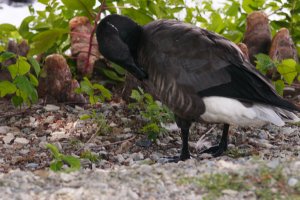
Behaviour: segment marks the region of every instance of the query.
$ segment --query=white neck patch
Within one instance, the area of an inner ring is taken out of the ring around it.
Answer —
[[[107,22],[110,26],[114,28],[117,32],[119,32],[117,28],[112,24],[108,22]]]

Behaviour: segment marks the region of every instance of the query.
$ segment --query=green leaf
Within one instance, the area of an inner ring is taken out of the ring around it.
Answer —
[[[19,30],[19,34],[24,38],[26,38],[27,33],[28,35],[29,29],[29,23],[35,19],[35,16],[29,16],[25,18],[24,18],[20,26]]]
[[[69,32],[68,30],[59,28],[55,28],[57,29],[53,29],[41,32],[32,38],[33,43],[33,47],[29,49],[28,55],[36,55],[44,52],[51,48],[55,43],[57,39],[57,37],[64,34]]]
[[[208,28],[208,29],[217,33],[221,33],[220,32],[225,26],[225,25],[222,18],[221,18],[220,14],[216,13],[214,13],[210,16],[212,17],[212,21],[211,25]]]
[[[50,149],[55,158],[58,159],[60,154],[59,155],[59,151],[56,146],[49,143],[43,145],[47,146],[49,149]]]
[[[23,101],[23,103],[25,103],[27,99],[28,96],[26,92],[19,90],[16,92],[16,95],[22,97]]]
[[[275,87],[277,92],[279,95],[283,95],[283,88],[285,88],[284,82],[281,80],[277,80],[275,83]]]
[[[240,4],[239,4],[235,2],[233,2],[230,8],[227,10],[226,15],[231,16],[237,16]]]
[[[38,2],[44,4],[44,5],[48,5],[48,2],[51,0],[38,0]]]
[[[86,8],[90,10],[94,7],[96,2],[94,1],[96,0],[62,0],[62,2],[68,9],[79,10],[86,10]]]
[[[142,88],[138,86],[139,91],[143,94],[144,94],[144,92]]]
[[[102,95],[110,100],[111,100],[112,95],[111,94],[104,86],[98,84],[94,84],[93,87],[93,88],[98,89],[100,90]]]
[[[5,52],[1,54],[0,57],[0,62],[3,62],[8,59],[12,57],[16,57],[16,55],[14,53],[10,52]]]
[[[104,72],[106,76],[107,76],[111,79],[116,81],[125,82],[125,77],[121,78],[117,76],[117,75],[114,71],[108,70],[103,69]]]
[[[116,64],[112,62],[111,63],[116,71],[117,71],[117,73],[121,75],[125,75],[126,71],[127,70],[123,68]]]
[[[146,113],[142,112],[141,114],[146,118],[150,118],[150,114],[148,113]]]
[[[17,87],[12,83],[8,81],[1,81],[0,84],[0,94],[1,94],[0,96],[1,98],[5,96],[7,94],[12,94],[16,92],[17,91]]]
[[[33,92],[29,94],[28,95],[28,96],[33,102],[35,104],[38,97],[38,94],[36,89],[34,88],[33,87]]]
[[[138,101],[139,102],[140,102],[144,99],[142,97],[137,90],[132,90],[132,94],[131,94],[130,98],[132,98]]]
[[[18,74],[18,69],[17,64],[12,64],[14,65],[11,65],[7,67],[10,72],[10,73],[12,77],[12,79],[16,79],[15,78]]]
[[[28,95],[32,93],[34,88],[34,84],[29,81],[25,76],[19,75],[14,81],[13,83],[16,85],[17,85],[17,87],[28,94]]]
[[[132,103],[127,106],[130,108],[131,108],[135,106],[135,103]]]
[[[81,91],[84,92],[89,95],[93,95],[94,93],[94,91],[90,85],[90,84],[84,81],[81,81],[80,83],[81,87]]]
[[[0,30],[6,32],[10,32],[17,31],[16,27],[10,24],[6,23],[2,24],[0,24]]]
[[[266,74],[266,71],[270,70],[271,69],[272,69],[278,65],[272,61],[269,56],[261,53],[257,55],[254,55],[254,56],[257,60],[256,64],[257,63],[258,65],[257,66],[260,71],[264,74]]]
[[[31,27],[32,30],[41,31],[49,30],[51,27],[48,23],[43,22],[36,24],[32,29]]]
[[[12,97],[11,101],[12,101],[15,107],[17,107],[23,103],[23,98],[20,96],[15,96],[13,97]]]
[[[37,14],[41,17],[47,19],[46,12],[48,11],[44,10],[46,11],[37,11]],[[50,27],[49,24],[48,26]],[[45,22],[45,24],[46,24],[46,23]]]
[[[59,162],[53,162],[50,166],[50,170],[57,172],[55,171],[60,171],[62,166],[63,166],[63,162],[61,161],[57,161]]]
[[[90,82],[87,77],[83,77],[84,81],[88,83],[88,84],[92,89],[92,84]]]
[[[76,92],[77,94],[84,93],[81,88],[77,88],[73,91]]]
[[[40,66],[36,59],[32,57],[28,57],[28,59],[33,67],[36,73],[36,74],[38,78],[41,68],[40,70]]]
[[[175,118],[173,113],[170,112],[169,108],[165,105],[163,105],[164,110],[168,113],[169,117],[175,122]]]
[[[129,8],[131,9],[123,9],[125,15],[128,16],[136,21],[138,24],[143,25],[144,25],[152,21],[155,21],[153,20],[155,19],[150,16],[140,11],[133,8]]]
[[[89,115],[85,115],[83,116],[78,120],[80,121],[85,120],[91,118]]]
[[[30,82],[32,82],[35,86],[39,86],[37,85],[39,84],[38,81],[34,75],[30,73],[28,73],[28,74],[30,78]]]
[[[300,73],[300,64],[296,64],[295,68],[298,73]]]
[[[81,166],[81,165],[80,161],[76,158],[73,156],[60,155],[60,156],[59,158],[68,163],[72,166],[70,167],[76,167],[74,168],[79,167]]]
[[[265,2],[265,0],[243,0],[242,7],[248,14],[254,11],[254,9],[256,10],[260,7],[262,7]]]
[[[91,105],[94,105],[95,103],[94,96],[92,95],[90,95],[89,98]]]
[[[145,95],[144,93],[144,97],[148,99],[150,102],[151,103],[153,103],[153,98],[150,94],[146,93]]]
[[[104,104],[105,102],[105,97],[101,95],[99,95],[98,97]]]
[[[287,59],[285,60],[284,60],[278,65],[277,69],[278,71],[283,77],[287,82],[290,86],[291,84],[297,75],[298,74],[295,67],[296,65],[296,61],[292,59]]]
[[[18,62],[17,60],[19,67],[19,74],[22,75],[26,74],[30,69],[30,64],[26,61],[22,59],[18,59]]]

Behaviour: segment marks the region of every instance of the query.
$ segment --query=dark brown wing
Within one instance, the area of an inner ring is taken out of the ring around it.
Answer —
[[[233,98],[251,102],[256,102],[274,105],[289,110],[299,110],[295,105],[278,96],[272,83],[260,72],[248,62],[244,60],[242,53],[234,43],[223,37],[213,32],[178,21],[172,20],[158,20],[143,26],[143,34],[138,55],[139,59],[140,65],[148,74],[149,80],[154,85],[156,92],[164,103],[175,111],[175,114],[190,115],[187,113],[192,113],[188,118],[201,114],[205,111],[205,107],[203,103],[202,98],[206,96],[220,96]]]

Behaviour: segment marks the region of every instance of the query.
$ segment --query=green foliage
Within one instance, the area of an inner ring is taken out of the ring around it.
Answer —
[[[277,59],[273,62],[268,55],[263,54],[259,54],[254,56],[257,60],[258,61],[254,61],[257,63],[256,68],[260,70],[265,75],[267,71],[276,67],[281,76],[281,79],[284,79],[290,86],[296,77],[298,75],[298,79],[299,81],[300,79],[300,74],[299,76],[298,73],[300,73],[300,65],[296,63],[296,61],[292,59],[286,59],[279,63]],[[277,92],[279,95],[283,95],[283,88],[285,88],[284,81],[282,80],[277,80],[274,84]]]
[[[97,103],[99,99],[104,103],[105,103],[105,98],[108,98],[110,101],[112,96],[111,93],[103,86],[98,84],[94,84],[92,85],[88,79],[89,78],[83,77],[84,81],[83,81],[80,83],[81,87],[74,90],[77,93],[85,93],[89,95],[90,97],[89,99],[92,106],[96,103]],[[91,118],[96,119],[96,123],[98,123],[98,126],[102,125],[102,127],[105,133],[107,133],[110,129],[104,120],[104,115],[102,114],[97,117],[96,118],[95,110],[93,110],[93,112],[92,116],[86,115],[81,117],[79,120],[85,120]],[[99,89],[101,92],[101,94],[97,96],[96,94],[95,96],[95,89]],[[102,120],[102,122],[98,121],[98,119]],[[98,136],[101,132],[101,129],[98,134]]]
[[[82,141],[77,139],[78,140],[71,140],[69,141],[69,145],[73,146],[73,150],[75,150],[75,148],[80,148],[82,146],[83,142]]]
[[[101,156],[97,155],[99,156],[95,155],[91,155],[93,154],[89,151],[87,150],[79,157],[82,158],[88,159],[93,163],[97,162],[96,161],[100,162],[101,160]]]
[[[89,95],[90,97],[90,101],[91,105],[93,105],[98,102],[99,98],[104,104],[105,102],[105,97],[111,100],[111,96],[112,96],[108,90],[103,86],[98,84],[94,84],[92,85],[88,79],[89,78],[83,77],[84,81],[80,82],[81,88],[76,88],[74,91],[79,94],[80,93],[85,93]],[[99,89],[101,92],[101,94],[97,96],[96,94],[95,96],[95,89]]]
[[[166,133],[169,131],[161,126],[160,123],[166,123],[168,118],[169,119],[175,121],[175,120],[174,116],[166,106],[161,107],[156,103],[158,102],[153,101],[153,97],[149,94],[144,92],[142,88],[138,87],[138,88],[140,92],[136,90],[132,90],[132,93],[130,97],[138,101],[139,103],[146,112],[141,112],[141,113],[145,118],[149,118],[150,119],[147,124],[143,129],[139,130],[139,132],[143,132],[147,133],[149,139],[156,141],[157,135],[158,137],[159,132]],[[130,107],[134,107],[136,103],[133,103],[128,106]]]
[[[31,106],[30,100],[35,103],[38,97],[37,91],[36,91],[35,87],[38,86],[38,80],[34,75],[30,73],[30,65],[27,61],[27,58],[20,56],[18,56],[10,52],[5,52],[0,55],[0,62],[4,62],[6,60],[10,58],[16,58],[16,63],[9,66],[2,66],[2,70],[6,68],[8,69],[13,79],[13,83],[8,81],[4,81],[0,82],[0,96],[3,97],[7,94],[12,94],[16,93],[14,97],[11,99],[15,107],[20,106],[21,110],[21,104],[27,102],[28,106]],[[36,72],[37,76],[39,75],[40,67],[34,58],[30,57],[29,56],[28,61],[33,65]]]
[[[59,153],[59,151],[56,146],[55,146],[51,144],[45,144],[51,151],[54,159],[51,164],[50,166],[50,170],[57,172],[57,171],[68,172],[66,173],[79,170],[79,168],[81,165],[78,159],[73,156],[67,156]],[[71,167],[67,170],[61,170],[62,165],[63,167],[63,162],[67,162],[70,166]]]

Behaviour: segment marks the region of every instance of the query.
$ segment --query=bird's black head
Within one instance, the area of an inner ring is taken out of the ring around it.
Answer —
[[[137,60],[137,51],[140,39],[142,35],[142,29],[140,25],[139,25],[131,19],[127,17],[115,14],[106,17],[102,19],[97,28],[97,32],[96,32],[99,50],[100,53],[107,59],[119,65],[128,71],[132,74],[137,78],[141,80],[147,78],[147,73],[140,68],[139,68]]]

